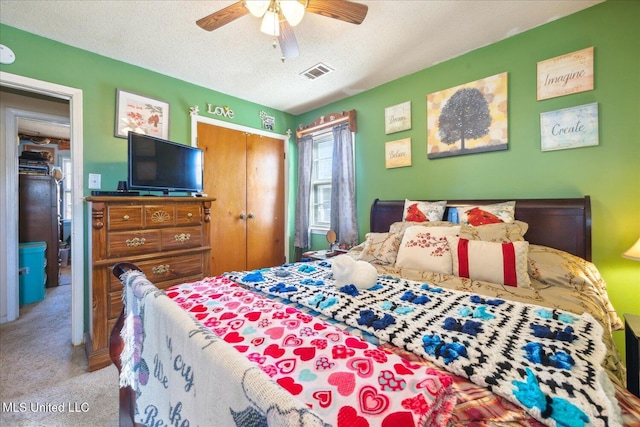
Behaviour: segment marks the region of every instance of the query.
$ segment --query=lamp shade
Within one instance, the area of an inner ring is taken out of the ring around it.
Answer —
[[[640,261],[640,237],[637,242],[630,248],[622,254],[623,257],[634,260]]]
[[[305,7],[300,3],[296,0],[283,0],[278,2],[278,3],[283,14],[286,19],[291,26],[295,26],[300,23],[304,15],[305,11]]]
[[[277,13],[269,9],[264,15],[261,27],[261,31],[266,34],[276,37],[280,35],[279,28],[279,17]]]
[[[270,0],[246,0],[245,5],[251,14],[256,17],[262,17],[267,10],[270,4]]]

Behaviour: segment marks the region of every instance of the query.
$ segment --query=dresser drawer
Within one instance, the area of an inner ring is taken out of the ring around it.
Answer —
[[[145,228],[151,228],[162,227],[175,225],[175,207],[171,205],[150,205],[145,207]]]
[[[173,257],[165,257],[147,261],[135,263],[143,272],[148,279],[158,288],[161,289],[170,286],[164,282],[171,282],[170,285],[186,282],[188,277],[199,279],[203,277],[203,256],[207,256],[201,253],[197,253]],[[109,279],[108,292],[122,291],[123,285],[110,271],[108,275]]]
[[[139,231],[117,232],[108,233],[107,238],[107,257],[111,258],[123,256],[150,253],[160,251],[161,230],[141,230]]]
[[[143,206],[107,206],[107,226],[108,230],[138,229],[143,227]]]
[[[200,226],[196,226],[192,227],[186,227],[174,228],[162,230],[162,249],[163,251],[198,247],[202,245],[202,230]]]
[[[199,225],[202,221],[201,205],[197,204],[190,205],[189,204],[182,205],[176,206],[176,225]]]
[[[138,264],[149,280],[161,288],[160,284],[165,281],[196,275],[203,275],[202,266],[202,253],[189,255],[174,257],[161,258],[152,262]]]

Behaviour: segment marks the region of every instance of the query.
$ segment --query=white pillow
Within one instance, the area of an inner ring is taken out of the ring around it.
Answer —
[[[369,262],[373,264],[388,265],[388,264],[392,265],[395,261],[402,235],[394,233],[375,233],[371,232],[366,234],[366,237],[363,248],[358,258],[360,260]]]
[[[397,255],[395,267],[448,274],[452,274],[452,260],[447,240],[447,236],[457,236],[460,230],[460,226],[444,227],[434,227],[414,226],[406,229]]]
[[[428,202],[424,201],[413,201],[406,199],[405,200],[403,215],[403,221],[421,222],[430,221],[442,221],[447,201]]]
[[[501,243],[462,239],[457,236],[446,236],[451,251],[453,275],[463,277],[511,286],[522,287],[530,287],[531,282],[528,273],[528,253],[529,243],[524,241]]]
[[[515,201],[511,201],[507,202],[480,206],[466,206],[457,208],[459,220],[459,224],[467,224],[475,226],[497,223],[509,223],[515,221]]]

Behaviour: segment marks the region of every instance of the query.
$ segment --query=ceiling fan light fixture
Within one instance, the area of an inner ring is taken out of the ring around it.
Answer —
[[[245,0],[245,6],[253,16],[258,17],[262,17],[268,9],[270,4],[270,0]]]
[[[269,35],[277,38],[280,34],[279,25],[280,27],[279,21],[279,17],[277,12],[270,9],[264,15],[263,20],[261,26],[261,32]]]
[[[305,11],[305,7],[300,3],[296,0],[282,0],[277,2],[284,16],[288,22],[291,26],[295,26],[299,24],[302,20],[304,16]]]

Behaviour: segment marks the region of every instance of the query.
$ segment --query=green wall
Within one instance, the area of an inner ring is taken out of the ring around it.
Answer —
[[[83,150],[84,194],[89,195],[90,191],[87,187],[89,173],[102,174],[101,189],[106,190],[115,190],[119,180],[126,180],[126,139],[114,137],[114,126],[116,87],[164,100],[170,104],[170,120],[169,139],[186,144],[191,144],[191,120],[188,108],[197,105],[202,116],[259,129],[262,125],[258,113],[265,111],[275,118],[274,132],[280,134],[295,126],[291,115],[151,71],[50,40],[4,25],[0,25],[0,42],[13,50],[17,60],[11,65],[0,64],[1,71],[83,90]],[[208,103],[214,106],[228,106],[235,112],[232,120],[206,113]],[[85,329],[88,324],[89,301],[85,301]],[[84,219],[85,236],[89,231],[88,222]],[[295,138],[291,138],[290,145],[295,147]],[[87,259],[90,255],[85,243]],[[291,173],[295,173],[295,168],[290,168]]]
[[[102,189],[113,189],[126,175],[126,141],[113,136],[116,87],[162,99],[170,103],[170,139],[185,143],[191,141],[189,107],[198,105],[202,114],[208,104],[232,107],[236,115],[233,120],[220,119],[255,128],[260,128],[259,113],[262,109],[276,118],[275,133],[283,133],[328,112],[356,109],[358,123],[357,144],[357,203],[361,238],[368,230],[369,206],[374,198],[420,198],[425,199],[567,197],[591,196],[593,212],[593,258],[609,285],[609,293],[618,313],[640,313],[640,264],[619,257],[640,235],[640,41],[640,1],[609,1],[573,15],[477,50],[341,101],[296,117],[179,80],[36,36],[1,24],[0,41],[16,52],[17,60],[11,65],[0,65],[2,71],[82,89],[84,101],[84,160],[85,184],[88,173],[102,173]],[[503,72],[509,73],[509,150],[432,160],[426,158],[426,94]],[[600,146],[541,153],[540,147],[539,113],[593,102],[598,102],[600,118]],[[588,92],[536,102],[536,62],[590,46],[595,47],[595,89]],[[384,164],[384,142],[404,138],[412,138],[413,163],[411,167],[386,170]],[[384,108],[406,101],[412,101],[412,129],[390,135],[384,135]],[[616,343],[623,349],[623,334],[616,332]],[[296,179],[292,174],[290,180],[292,201]],[[291,160],[295,159],[295,144],[291,141]],[[289,172],[296,174],[294,161]],[[438,39],[423,43],[442,43]],[[320,238],[317,245],[326,245]]]
[[[621,253],[630,247],[640,235],[640,24],[640,2],[608,1],[575,14],[477,50],[303,115],[297,118],[301,123],[309,123],[318,116],[329,112],[356,109],[358,125],[356,140],[357,209],[361,238],[368,231],[369,207],[374,198],[398,199],[411,198],[432,200],[476,198],[531,198],[591,196],[593,215],[593,259],[607,282],[610,297],[618,313],[640,313],[640,263],[622,258]],[[429,160],[426,156],[426,95],[435,92],[503,72],[509,72],[509,150]],[[595,90],[542,101],[536,101],[536,62],[594,45]],[[599,146],[548,152],[540,152],[540,113],[594,102],[599,106]],[[388,135],[384,132],[384,108],[411,100],[413,129]],[[385,169],[384,143],[403,138],[412,139],[412,167]],[[314,247],[327,246],[322,236],[314,236]],[[623,332],[615,332],[616,344],[623,349]],[[437,39],[424,43],[440,43]]]

